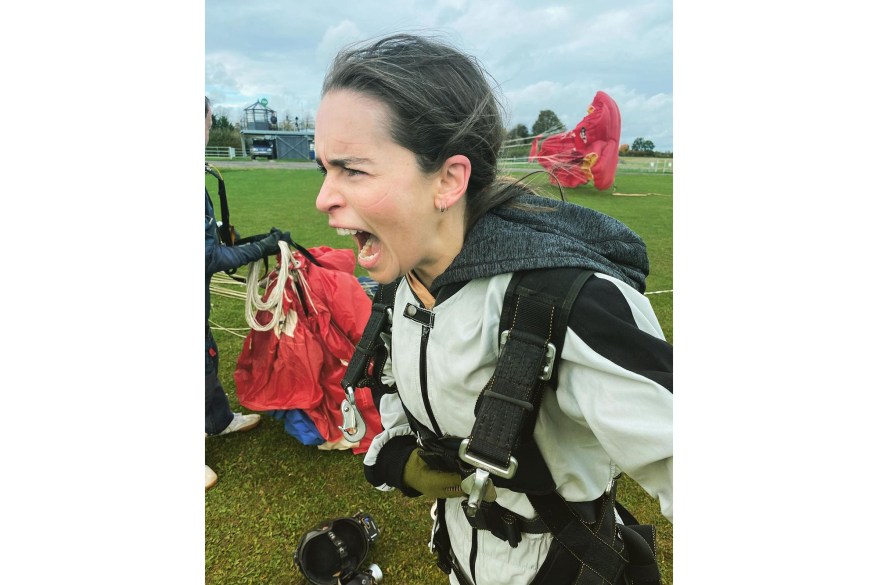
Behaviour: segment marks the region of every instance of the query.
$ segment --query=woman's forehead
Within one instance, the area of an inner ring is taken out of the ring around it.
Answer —
[[[390,139],[388,123],[389,111],[386,105],[371,96],[347,90],[329,92],[323,99],[317,113],[315,128],[315,141],[365,146]]]
[[[318,119],[322,114],[328,114],[334,118],[347,119],[366,119],[382,125],[386,123],[390,115],[390,110],[387,105],[380,100],[370,95],[364,93],[346,89],[328,92],[323,98],[318,110]]]

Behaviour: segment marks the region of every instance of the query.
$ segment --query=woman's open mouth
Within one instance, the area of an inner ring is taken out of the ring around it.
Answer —
[[[367,269],[372,267],[380,250],[379,240],[372,234],[366,231],[344,228],[337,228],[336,230],[339,235],[346,236],[353,236],[357,243],[359,251],[358,258],[360,265]]]

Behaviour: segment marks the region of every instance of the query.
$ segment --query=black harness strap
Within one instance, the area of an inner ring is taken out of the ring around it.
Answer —
[[[473,463],[477,468],[482,461],[496,468],[511,470],[513,453],[523,438],[529,439],[532,435],[543,393],[548,381],[557,379],[554,362],[560,359],[569,313],[584,283],[594,272],[578,269],[556,269],[557,278],[546,279],[542,269],[515,274],[507,289],[500,329],[500,355],[494,374],[487,384],[476,404],[476,421],[466,447],[464,460]],[[547,281],[551,281],[553,290],[562,291],[560,297],[547,287]]]
[[[379,286],[373,298],[372,308],[368,322],[351,358],[341,381],[342,389],[368,387],[373,390],[373,398],[377,398],[374,394],[376,390],[385,392],[389,389],[381,382],[381,377],[388,354],[388,349],[379,335],[383,332],[390,332],[392,324],[392,314],[396,291],[402,279],[398,279],[391,283]],[[379,404],[381,400],[374,400],[375,405]]]
[[[655,525],[619,525],[620,534],[624,542],[626,551],[629,557],[629,565],[627,569],[627,575],[638,585],[660,585],[660,574],[655,556],[656,544],[656,538]]]
[[[529,500],[540,517],[548,526],[554,537],[567,552],[589,572],[582,572],[583,583],[595,581],[593,574],[610,583],[621,582],[622,575],[626,568],[627,560],[622,551],[621,543],[615,539],[615,516],[613,510],[614,497],[601,497],[601,510],[594,524],[585,523],[557,492],[549,494],[527,494]]]
[[[500,355],[495,372],[476,404],[476,422],[461,456],[465,461],[494,473],[496,469],[515,472],[516,455],[524,457],[524,447],[533,446],[533,431],[545,388],[557,386],[558,370],[553,363],[561,357],[570,313],[582,287],[594,272],[580,269],[552,269],[552,274],[539,270],[516,274],[508,286],[500,322]],[[647,541],[640,529],[651,530],[655,528],[620,526],[617,538],[615,511],[615,482],[609,491],[593,502],[569,503],[554,489],[547,491],[521,489],[514,476],[499,482],[512,483],[511,488],[524,492],[537,513],[537,519],[554,537],[549,557],[533,584],[572,583],[582,585],[625,582],[626,577],[637,583],[659,583],[659,573],[654,554],[654,537]],[[506,535],[497,530],[496,514],[487,512],[495,507],[500,509],[500,519],[514,525],[498,505],[480,503],[477,511],[467,510],[467,517],[473,527],[491,530],[492,534],[516,546],[520,537],[515,530],[508,530]],[[536,524],[521,531],[539,532],[542,527]],[[584,503],[590,507],[587,514],[582,514]]]
[[[542,520],[539,516],[531,519],[525,518],[499,505],[495,502],[481,504],[474,515],[465,515],[472,528],[479,530],[487,530],[498,539],[506,541],[512,548],[516,548],[521,539],[521,533],[539,534],[551,532],[550,528]],[[460,503],[466,512],[466,500]]]
[[[218,181],[218,194],[220,199],[221,223],[218,229],[221,241],[226,245],[236,245],[236,236],[233,226],[230,225],[229,211],[226,190],[224,181],[221,175],[217,169],[205,162],[205,171],[215,177]]]
[[[292,247],[297,250],[313,264],[319,267],[322,267],[321,263],[314,257],[309,250],[293,240]],[[270,235],[271,234],[265,233],[245,237],[237,239],[235,245],[242,245],[258,241]]]
[[[365,422],[356,405],[355,388],[370,387],[373,403],[379,407],[382,395],[392,390],[381,382],[382,374],[389,352],[381,336],[382,332],[390,332],[392,325],[393,302],[399,279],[386,287],[381,285],[373,298],[372,309],[364,331],[352,355],[340,384],[346,395],[346,399],[341,404],[342,424],[340,428],[345,439],[352,442],[357,442],[365,436],[367,430]]]

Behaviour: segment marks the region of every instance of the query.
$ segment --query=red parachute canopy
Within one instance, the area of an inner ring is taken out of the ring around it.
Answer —
[[[340,383],[371,313],[372,303],[354,274],[356,261],[352,250],[320,246],[308,249],[319,265],[314,264],[299,251],[293,250],[289,260],[289,275],[282,279],[279,268],[271,271],[262,301],[270,308],[257,310],[254,317],[257,325],[266,326],[274,320],[276,324],[268,329],[251,327],[238,358],[234,376],[239,404],[255,411],[272,411],[276,418],[298,415],[298,423],[285,424],[285,428],[304,444],[325,444],[323,448],[342,444],[340,404],[348,398]],[[368,388],[357,388],[355,392],[356,403],[366,425],[367,433],[363,439],[350,448],[357,454],[365,453],[376,433],[381,430],[381,420]],[[283,294],[270,303],[276,286],[283,286]],[[282,318],[275,320],[274,308],[281,303]],[[320,436],[312,443],[314,432]]]
[[[529,161],[536,161],[552,174],[551,183],[567,187],[574,187],[592,181],[597,189],[603,190],[613,186],[618,160],[619,144],[621,128],[621,117],[617,104],[609,95],[602,91],[598,91],[588,108],[588,113],[572,131],[543,138],[541,134],[534,138],[530,149]]]

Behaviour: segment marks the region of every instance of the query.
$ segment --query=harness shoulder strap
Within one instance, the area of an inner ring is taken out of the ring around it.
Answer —
[[[220,201],[221,223],[218,229],[221,241],[226,245],[235,245],[235,233],[233,227],[230,223],[229,210],[225,185],[223,178],[219,171],[209,163],[205,163],[205,171],[215,177],[218,181],[218,193]]]
[[[500,356],[493,377],[486,386],[476,406],[476,419],[471,436],[463,441],[460,450],[461,459],[476,466],[473,491],[464,509],[470,517],[478,517],[481,506],[482,485],[493,483],[487,474],[495,474],[504,479],[510,479],[517,473],[518,461],[515,456],[525,445],[533,447],[533,432],[545,388],[556,386],[558,375],[556,360],[560,361],[571,310],[584,284],[594,273],[588,270],[560,268],[530,271],[514,275],[507,288],[499,329]],[[538,491],[524,490],[539,517],[565,552],[567,569],[578,572],[577,585],[605,580],[615,584],[625,567],[625,560],[618,546],[614,547],[613,498],[602,498],[595,526],[587,527],[557,491],[541,457],[538,453],[536,458],[542,467],[541,473],[549,477],[549,485]],[[544,575],[542,580],[558,577],[554,571]],[[530,470],[521,470],[527,477],[534,473]]]
[[[368,387],[372,389],[373,401],[375,405],[380,404],[380,395],[390,390],[380,381],[388,355],[388,349],[380,336],[382,332],[390,332],[392,320],[393,304],[400,279],[386,285],[380,285],[373,298],[372,309],[363,333],[355,348],[341,381],[341,385],[347,397],[341,406],[343,424],[340,428],[347,441],[355,442],[365,436],[365,423],[357,410],[354,392],[355,388]]]
[[[380,379],[387,356],[385,345],[380,336],[381,332],[390,332],[393,306],[397,288],[402,279],[397,279],[391,283],[380,285],[373,298],[371,313],[360,339],[350,360],[341,382],[342,388],[355,387],[368,387],[373,388],[380,383]],[[372,363],[373,367],[369,370],[371,360],[382,351],[380,363]]]
[[[217,227],[220,240],[223,245],[229,246],[240,245],[254,240],[253,237],[241,239],[237,237],[237,233],[230,222],[230,216],[226,190],[224,180],[218,169],[217,169],[205,161],[205,172],[215,177],[218,182],[218,193],[220,201],[220,223]],[[233,279],[240,282],[246,282],[246,279],[235,275],[237,271],[237,267],[225,270],[225,273]],[[265,274],[268,274],[268,259],[263,257],[263,262]]]
[[[475,465],[477,486],[480,462],[484,471],[498,474],[503,478],[515,473],[517,465],[513,452],[530,453],[533,449],[533,432],[542,396],[546,387],[557,387],[558,369],[555,365],[563,350],[569,316],[583,286],[594,273],[588,270],[562,268],[530,271],[514,275],[507,289],[499,330],[501,353],[494,375],[476,405],[477,419],[467,445],[461,447],[461,458]],[[538,517],[553,535],[554,561],[534,583],[568,582],[560,576],[574,570],[576,585],[623,582],[626,575],[636,583],[660,583],[654,552],[654,536],[650,543],[637,529],[653,527],[620,527],[621,542],[617,537],[614,509],[616,487],[613,483],[608,493],[594,503],[596,508],[592,518],[584,519],[553,487],[549,490],[524,490]],[[472,493],[466,513],[475,516],[479,508],[472,512]]]
[[[557,382],[555,362],[561,356],[570,311],[582,287],[594,272],[575,268],[560,268],[529,271],[515,274],[507,288],[499,329],[500,356],[493,375],[476,403],[476,421],[470,436],[461,443],[460,456],[466,462],[507,479],[515,475],[518,464],[512,453],[522,444],[522,437],[531,437],[543,393],[548,383]]]

